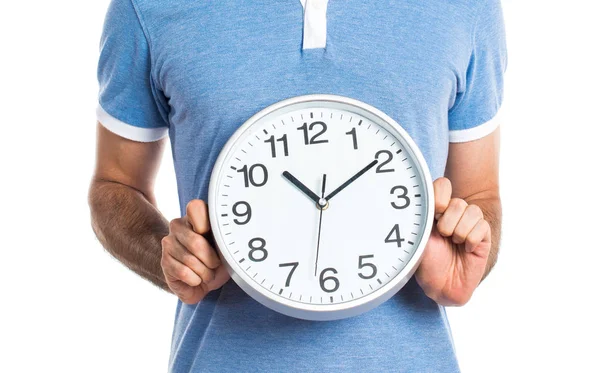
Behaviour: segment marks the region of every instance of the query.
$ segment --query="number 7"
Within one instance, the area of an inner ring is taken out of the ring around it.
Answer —
[[[285,285],[285,287],[288,287],[290,284],[291,278],[299,263],[297,262],[294,262],[290,263],[283,263],[278,266],[281,267],[292,267],[292,268],[287,278]]]

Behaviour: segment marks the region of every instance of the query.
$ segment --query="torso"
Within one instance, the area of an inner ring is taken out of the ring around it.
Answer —
[[[235,2],[231,1],[135,0],[150,38],[154,79],[169,101],[170,134],[182,210],[190,199],[207,197],[210,173],[221,148],[236,129],[255,113],[275,102],[303,94],[322,93],[346,96],[363,101],[381,110],[398,122],[413,138],[423,153],[434,179],[443,175],[448,149],[448,110],[453,104],[457,90],[464,81],[471,49],[470,33],[474,16],[471,1],[329,1],[327,13],[327,48],[302,50],[303,9],[299,0]],[[351,319],[325,323],[296,320],[276,313],[255,302],[231,281],[196,306],[178,305],[170,367],[173,372],[238,370],[247,371],[375,370],[386,371],[452,372],[458,371],[444,310],[427,298],[413,280],[390,300],[372,311]]]

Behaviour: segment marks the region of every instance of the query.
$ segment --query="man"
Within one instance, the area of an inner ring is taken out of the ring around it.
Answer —
[[[308,0],[254,1],[113,0],[106,16],[98,73],[100,85],[97,163],[89,197],[95,233],[107,250],[138,274],[178,297],[169,371],[175,372],[279,371],[352,371],[459,372],[443,306],[465,304],[496,261],[500,231],[501,207],[498,188],[498,112],[502,99],[506,52],[500,0],[414,1],[385,2]],[[206,203],[209,176],[216,158],[227,139],[244,121],[266,106],[287,98],[310,93],[336,94],[361,100],[385,112],[403,126],[422,150],[434,180],[436,220],[420,266],[413,279],[389,301],[361,316],[330,322],[310,322],[281,315],[252,300],[230,279],[211,243]],[[182,217],[168,223],[156,208],[152,186],[168,132],[172,146]]]

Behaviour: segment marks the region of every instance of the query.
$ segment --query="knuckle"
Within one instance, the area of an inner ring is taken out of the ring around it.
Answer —
[[[163,270],[163,272],[168,272],[168,266],[167,261],[165,256],[163,255],[161,258],[160,263],[161,267]]]
[[[187,248],[195,255],[198,256],[202,255],[205,248],[205,243],[203,238],[199,235],[193,233],[189,233],[191,234],[188,242],[190,247]]]
[[[180,267],[179,267],[174,270],[174,275],[179,279],[184,280],[184,281],[189,279],[189,273],[187,267],[182,267],[184,266]]]
[[[218,257],[212,248],[213,252],[209,257],[207,266],[212,269],[217,269],[221,264],[221,263]]]
[[[491,227],[488,221],[484,219],[481,219],[479,223],[483,225],[485,231],[488,232],[486,231],[491,231]]]
[[[445,209],[447,206],[447,202],[445,201],[439,200],[441,199],[436,199],[435,204],[436,210],[443,209]]]
[[[202,266],[201,272],[201,276],[205,281],[209,282],[215,279],[215,272],[209,268],[205,266]]]
[[[163,250],[164,251],[167,246],[170,245],[170,241],[169,236],[164,236],[161,240],[161,246]]]
[[[461,244],[465,242],[470,231],[470,228],[464,225],[461,225],[457,226],[453,234],[453,241],[456,243]]]
[[[169,228],[170,232],[172,232],[177,229],[179,224],[180,224],[181,220],[180,218],[178,218],[171,220],[169,223]]]
[[[214,250],[207,241],[200,236],[198,236],[193,242],[193,247],[189,250],[208,267],[212,269],[216,268],[220,263],[216,257],[216,254]]]
[[[442,222],[438,222],[437,228],[438,228],[439,233],[443,235],[444,236],[449,236],[453,233],[451,228],[445,224],[442,224]]]
[[[191,254],[185,254],[182,259],[182,263],[186,266],[190,268],[192,268],[196,266],[197,265],[197,261],[196,257]]]
[[[483,213],[480,207],[476,205],[471,204],[466,207],[466,212],[470,214],[471,215],[481,218],[483,218]]]
[[[470,244],[468,245],[473,245],[473,246],[479,243],[479,241],[475,235],[473,234],[469,234],[465,239],[465,243]]]
[[[466,208],[468,204],[463,199],[457,198],[452,198],[450,201],[449,206],[454,209],[461,210],[467,209]]]
[[[457,230],[457,231],[454,232],[453,237],[453,242],[457,244],[461,244],[465,242],[466,236],[465,232],[461,232]]]
[[[202,279],[196,276],[195,276],[188,280],[188,284],[193,287],[199,286],[202,282]]]

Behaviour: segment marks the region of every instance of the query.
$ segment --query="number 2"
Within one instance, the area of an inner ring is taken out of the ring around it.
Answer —
[[[385,154],[387,157],[387,159],[378,165],[376,169],[376,173],[383,173],[392,172],[396,171],[392,168],[386,169],[382,168],[389,163],[390,163],[393,157],[392,153],[390,151],[386,150],[380,150],[375,154],[375,158],[378,159],[381,154]]]

